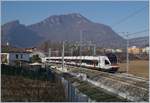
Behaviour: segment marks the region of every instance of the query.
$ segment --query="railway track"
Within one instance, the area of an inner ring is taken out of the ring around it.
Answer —
[[[140,78],[132,75],[128,75],[123,73],[110,73],[101,71],[95,70],[88,68],[79,67],[67,65],[66,68],[70,71],[76,73],[82,73],[86,74],[88,78],[93,79],[97,79],[98,81],[98,78],[102,78],[103,76],[103,78],[112,79],[113,81],[117,81],[123,83],[134,86],[135,87],[144,89],[148,91],[149,89],[149,81],[143,78]],[[58,64],[57,63],[57,67],[58,65],[60,66],[62,65]]]
[[[101,75],[97,75],[96,78],[99,78],[101,76],[103,77],[102,78],[116,82],[119,82],[123,84],[132,86],[133,87],[142,89],[148,91],[148,85],[142,84],[141,86],[141,82],[138,82],[130,80],[126,80],[121,78],[122,79],[111,76],[103,76],[105,75],[102,76],[102,73]],[[94,78],[95,78],[95,77],[94,76]],[[142,81],[142,83],[143,83],[143,82]]]
[[[117,74],[116,72],[116,74],[112,74],[103,72],[100,73],[96,76],[102,76],[107,78],[111,78],[111,79],[119,81],[130,84],[131,86],[131,84],[136,86],[137,87],[138,86],[144,88],[148,88],[148,82],[147,81],[139,80],[140,79],[135,79],[135,77],[130,76],[121,74]]]
[[[91,72],[96,75],[91,76],[91,79],[104,77],[110,79],[122,82],[123,83],[129,83],[127,84],[132,85],[136,87],[143,88],[148,90],[149,86],[149,82],[146,80],[140,79],[134,76],[129,75],[125,75],[121,73],[115,73],[115,74],[99,71],[94,70],[90,70],[86,71],[86,69],[83,73],[87,74],[89,77],[91,73],[89,72]]]
[[[128,99],[126,100],[135,101],[148,101],[149,99],[149,81],[147,80],[146,79],[131,75],[128,75],[124,73],[111,73],[100,71],[95,70],[88,68],[78,67],[67,65],[63,68],[67,69],[67,74],[69,74],[79,79],[80,80],[87,81],[87,82],[100,88],[102,88],[107,91],[115,94],[119,96]],[[56,68],[61,68],[61,64],[55,64]]]

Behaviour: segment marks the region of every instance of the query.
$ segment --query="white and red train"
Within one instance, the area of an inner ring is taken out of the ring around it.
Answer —
[[[64,63],[65,65],[80,66],[93,69],[96,69],[108,72],[114,72],[112,73],[116,72],[119,68],[118,64],[117,63],[117,57],[115,55],[111,54],[110,54],[106,56],[65,56],[64,59]],[[46,62],[54,63],[58,63],[58,64],[62,63],[62,57],[45,57],[44,60]]]

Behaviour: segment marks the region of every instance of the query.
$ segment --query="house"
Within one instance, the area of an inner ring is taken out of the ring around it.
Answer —
[[[110,53],[114,53],[116,51],[113,49],[105,49],[105,52]]]
[[[37,50],[36,47],[32,47],[34,48],[25,48],[25,51],[28,52],[33,52]]]
[[[150,48],[148,47],[144,47],[146,48],[142,48],[142,53],[150,54],[149,53]]]
[[[29,62],[30,60],[30,52],[18,51],[10,51],[6,53],[1,53],[1,57],[2,63],[1,61],[2,64],[13,65],[21,65],[21,63]]]
[[[142,51],[142,49],[135,46],[131,46],[133,47],[128,48],[128,53],[135,54],[140,54]]]
[[[105,49],[105,52],[116,53],[122,53],[123,52],[122,49]]]
[[[122,53],[124,51],[121,49],[116,49],[115,52],[118,53]]]

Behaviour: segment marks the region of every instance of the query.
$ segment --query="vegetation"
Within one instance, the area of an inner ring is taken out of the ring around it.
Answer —
[[[65,101],[65,95],[63,87],[61,83],[57,78],[50,70],[42,68],[40,69],[35,70],[37,71],[30,70],[27,68],[14,67],[12,66],[1,65],[2,69],[1,70],[2,77],[1,78],[2,83],[1,84],[2,89],[1,90],[1,97],[2,101],[7,102],[5,101],[19,102],[28,101],[37,102],[41,101],[46,102],[58,102]]]
[[[6,54],[2,54],[1,57],[1,61],[4,65],[4,63],[8,63],[7,56]]]
[[[4,53],[8,53],[10,49],[10,47],[6,46],[1,46],[1,52]]]
[[[57,83],[50,81],[34,80],[25,78],[21,76],[14,76],[2,75],[1,80],[1,98],[2,102],[64,102],[65,100],[65,96],[64,92],[60,83]]]
[[[113,94],[109,92],[107,92],[101,88],[94,86],[88,83],[89,82],[82,81],[78,79],[71,77],[70,79],[69,75],[64,77],[72,83],[77,83],[80,85],[76,86],[79,90],[81,92],[85,94],[90,98],[93,100],[96,100],[98,102],[126,102],[129,100],[124,99]]]
[[[149,61],[145,60],[133,60],[135,61],[130,61],[129,66],[129,72],[130,74],[134,74],[134,75],[143,77],[148,79],[149,77]],[[121,63],[119,64],[120,68],[119,71],[122,72],[126,72],[126,63]]]
[[[35,71],[27,69],[27,68],[18,67],[3,65],[1,65],[1,74],[9,75],[14,76],[21,76],[32,79],[44,80],[48,80],[52,79],[52,78],[53,74],[52,76],[51,71],[48,70],[43,68],[38,69]]]
[[[33,55],[30,59],[30,60],[32,63],[37,62],[41,63],[39,62],[41,62],[41,57],[40,59],[39,55]]]

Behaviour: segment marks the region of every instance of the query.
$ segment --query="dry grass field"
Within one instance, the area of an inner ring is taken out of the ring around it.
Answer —
[[[65,93],[61,84],[59,83],[48,81],[34,80],[25,78],[21,76],[14,76],[2,75],[1,78],[2,78],[1,87],[1,100],[4,102],[64,102],[65,100]]]
[[[143,60],[137,60],[135,61],[130,61],[129,64],[129,73],[134,75],[146,78],[149,78],[149,61]],[[120,68],[119,71],[124,72],[126,71],[126,63],[121,63],[120,65],[119,63]]]

